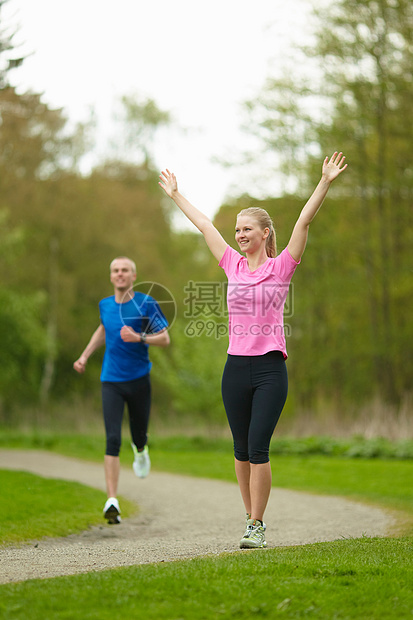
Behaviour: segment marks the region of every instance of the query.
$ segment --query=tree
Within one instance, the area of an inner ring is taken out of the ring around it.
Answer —
[[[2,345],[0,349],[0,419],[6,422],[11,422],[11,407],[15,402],[17,392],[20,401],[27,401],[37,396],[41,364],[45,349],[46,337],[45,331],[42,325],[41,314],[46,299],[40,292],[26,293],[8,286],[0,285],[0,337]],[[13,264],[17,257],[22,251],[24,246],[24,234],[23,230],[11,226],[9,217],[6,209],[1,209],[0,214],[0,265],[1,271],[12,269]]]
[[[413,185],[411,161],[408,155],[413,136],[412,124],[404,122],[410,109],[413,92],[413,84],[411,79],[413,19],[413,8],[411,2],[387,0],[361,2],[354,0],[343,0],[339,3],[332,4],[327,15],[329,26],[319,30],[315,54],[324,61],[325,71],[324,94],[336,102],[331,124],[324,127],[319,135],[339,135],[357,176],[356,187],[363,238],[360,246],[364,254],[365,274],[370,312],[370,330],[376,380],[385,396],[391,400],[400,400],[400,393],[408,389],[406,358],[400,355],[406,334],[401,337],[400,320],[406,328],[406,315],[399,295],[411,267],[410,250],[412,239],[412,217],[411,204]],[[407,364],[409,375],[412,370],[411,361]],[[323,26],[327,16],[323,13]]]
[[[58,264],[59,226],[52,225],[55,215],[56,179],[74,167],[79,145],[78,132],[74,138],[65,132],[66,120],[61,110],[51,110],[41,99],[40,95],[29,93],[19,95],[11,86],[0,89],[0,189],[2,197],[8,207],[12,224],[17,225],[24,220],[26,230],[30,232],[26,239],[21,261],[30,264],[30,273],[26,273],[21,265],[20,286],[35,296],[39,290],[48,301],[42,308],[48,335],[43,352],[45,356],[40,392],[44,404],[48,399],[57,355],[57,308],[59,288],[57,276]],[[17,263],[13,276],[7,271],[3,281],[16,281]],[[50,182],[50,193],[46,196],[42,191],[52,177],[55,183]],[[43,278],[39,282],[34,275],[38,269],[42,270]],[[46,261],[38,260],[39,248]]]
[[[121,103],[122,107],[119,119],[123,127],[124,144],[121,144],[122,150],[122,160],[127,159],[136,163],[143,163],[149,167],[153,162],[153,153],[155,138],[158,131],[162,126],[169,126],[171,123],[171,113],[160,109],[155,101],[150,98],[142,100],[135,96],[130,95],[126,95],[121,98]],[[136,162],[136,154],[142,158],[141,161]]]
[[[19,182],[24,178],[28,179],[47,178],[65,171],[75,169],[81,153],[84,152],[87,126],[79,124],[72,134],[66,130],[67,120],[61,109],[52,109],[42,101],[41,95],[30,93],[18,94],[14,87],[5,87],[0,92],[0,168],[7,170],[7,176]]]
[[[301,325],[298,317],[293,320],[298,328],[300,350],[308,354],[290,363],[301,378],[308,371],[311,352],[321,348],[322,353],[311,367],[314,385],[321,386],[324,394],[336,393],[339,399],[347,393],[359,401],[378,392],[388,401],[399,403],[410,389],[413,362],[411,348],[405,345],[413,339],[408,315],[413,299],[411,272],[413,174],[411,164],[412,124],[407,122],[413,93],[411,76],[412,56],[413,5],[405,0],[340,0],[329,4],[316,14],[318,21],[314,46],[305,50],[309,63],[309,78],[297,72],[269,79],[261,94],[247,105],[250,128],[281,160],[287,175],[298,166],[304,173],[299,179],[300,195],[305,196],[316,180],[315,166],[319,167],[321,158],[339,147],[344,151],[350,164],[349,171],[334,189],[334,195],[344,207],[339,218],[329,209],[318,216],[310,231],[309,249],[313,243],[317,248],[317,262],[308,251],[305,256],[307,283],[311,280],[316,288],[309,294],[304,294],[307,325]],[[298,290],[301,276],[299,270],[294,278]],[[334,250],[341,260],[334,260]],[[310,316],[316,319],[311,328]],[[352,364],[345,359],[349,354]],[[353,349],[346,346],[350,341]]]
[[[0,90],[8,86],[9,86],[8,76],[10,71],[20,66],[21,66],[25,58],[15,54],[14,38],[16,34],[16,30],[10,31],[10,27],[3,27],[3,21],[2,10],[4,6],[9,0],[0,0]]]

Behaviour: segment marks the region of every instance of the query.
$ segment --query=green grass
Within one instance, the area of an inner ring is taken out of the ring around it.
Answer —
[[[346,456],[326,456],[306,450],[304,456],[298,449],[296,453],[272,455],[274,485],[317,493],[341,495],[404,512],[404,535],[382,539],[361,538],[295,547],[240,552],[185,561],[133,567],[101,572],[0,586],[0,618],[17,620],[25,618],[53,620],[81,617],[98,619],[143,617],[147,620],[194,620],[222,618],[294,618],[386,620],[402,620],[413,616],[413,557],[412,544],[413,500],[412,496],[413,462],[404,458],[350,458]],[[151,457],[155,469],[234,481],[233,461],[229,442],[180,439],[153,439],[151,443]],[[61,451],[68,455],[101,460],[102,438],[57,438],[37,437],[38,447]],[[132,456],[126,449],[121,458],[124,465],[130,467]],[[26,438],[19,438],[28,447],[34,443]],[[16,439],[13,446],[22,447]]]
[[[80,484],[48,479],[44,479],[26,472],[4,470],[0,470],[0,484],[3,500],[7,502],[3,509],[7,510],[4,518],[0,520],[0,540],[3,544],[37,539],[46,536],[65,536],[69,534],[81,532],[97,522],[97,514],[104,502],[105,494],[99,491]],[[73,506],[82,506],[80,514],[73,512]]]
[[[43,478],[26,472],[5,470],[0,470],[0,486],[4,503],[4,515],[0,522],[0,544],[9,544],[37,540],[44,537],[57,537],[80,533],[91,526],[103,524],[102,510],[107,494],[79,483]],[[139,508],[131,502],[122,498],[122,512],[125,517],[129,516]]]
[[[142,618],[146,620],[177,620],[273,618],[294,618],[386,620],[411,618],[413,608],[411,548],[407,539],[391,540],[360,539],[273,550],[248,551],[215,557],[120,569],[71,577],[66,577],[2,586],[0,590],[0,617],[6,619],[56,620],[81,617],[85,619]]]

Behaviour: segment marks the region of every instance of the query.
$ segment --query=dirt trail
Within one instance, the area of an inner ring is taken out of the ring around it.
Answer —
[[[238,550],[238,543],[244,531],[244,512],[237,484],[169,474],[152,472],[146,480],[137,479],[130,468],[121,470],[119,493],[140,505],[140,514],[119,524],[111,527],[102,520],[102,525],[90,529],[79,535],[56,539],[44,539],[17,547],[0,547],[0,583],[76,574],[125,566],[175,560],[225,552],[250,553]],[[386,535],[394,522],[393,518],[382,510],[336,497],[327,497],[273,488],[266,515],[268,547],[296,545],[353,537]],[[0,450],[0,468],[27,471],[46,477],[71,480],[104,490],[103,466],[41,451]]]

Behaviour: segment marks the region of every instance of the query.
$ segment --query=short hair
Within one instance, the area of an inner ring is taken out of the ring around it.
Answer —
[[[134,261],[128,257],[124,256],[118,256],[111,261],[110,266],[110,270],[112,270],[113,263],[117,260],[121,260],[120,259],[129,261],[130,265],[131,263],[132,271],[135,275],[136,273],[136,265]]]

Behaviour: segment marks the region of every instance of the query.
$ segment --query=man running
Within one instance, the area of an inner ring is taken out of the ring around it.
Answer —
[[[151,396],[150,369],[152,365],[149,359],[148,351],[149,345],[165,347],[170,344],[167,321],[158,304],[151,296],[133,290],[133,285],[136,279],[136,264],[130,259],[123,256],[114,259],[110,265],[110,280],[114,287],[114,295],[101,300],[99,304],[101,322],[78,360],[74,362],[74,369],[79,373],[84,373],[88,359],[99,348],[105,344],[105,352],[101,372],[103,413],[106,433],[106,450],[104,460],[104,466],[107,494],[108,498],[103,510],[104,516],[110,524],[120,523],[121,519],[117,493],[120,470],[121,427],[125,403],[128,407],[130,429],[134,454],[133,470],[138,477],[145,478],[150,472],[150,461],[147,444],[147,430],[150,416]]]

